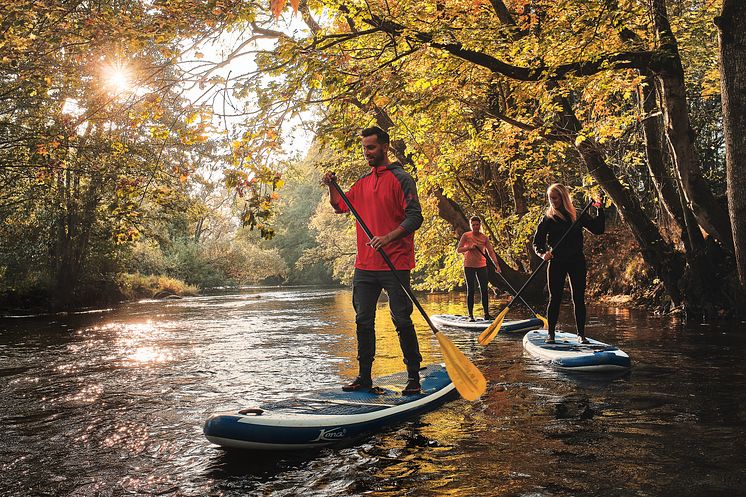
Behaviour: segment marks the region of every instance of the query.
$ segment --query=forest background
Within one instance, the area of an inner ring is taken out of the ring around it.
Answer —
[[[605,236],[591,238],[591,288],[594,295],[631,295],[638,301],[697,318],[736,314],[743,306],[746,281],[746,46],[746,2],[735,0],[436,0],[432,2],[307,0],[260,2],[230,0],[0,1],[0,308],[84,308],[158,293],[189,293],[218,286],[265,283],[324,284],[349,282],[354,258],[354,219],[333,214],[319,180],[323,170],[335,170],[345,186],[366,172],[357,137],[362,126],[378,125],[392,134],[392,153],[416,179],[426,222],[417,233],[418,264],[412,281],[420,290],[450,290],[462,284],[461,263],[454,247],[471,214],[481,214],[507,280],[517,288],[539,263],[530,248],[531,235],[546,205],[546,185],[556,181],[570,185],[580,208],[591,195],[606,194],[610,229]],[[534,299],[541,299],[542,284],[527,289]],[[492,275],[491,282],[500,290],[505,285]]]

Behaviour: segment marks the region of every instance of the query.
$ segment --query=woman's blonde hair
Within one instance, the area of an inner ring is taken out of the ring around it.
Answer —
[[[573,204],[568,188],[562,184],[554,183],[547,188],[547,198],[549,202],[549,206],[546,212],[546,216],[552,219],[558,217],[563,220],[566,220],[563,214],[558,210],[554,208],[549,198],[550,194],[554,191],[560,194],[562,201],[562,205],[564,209],[570,216],[573,223],[576,220],[577,212]]]

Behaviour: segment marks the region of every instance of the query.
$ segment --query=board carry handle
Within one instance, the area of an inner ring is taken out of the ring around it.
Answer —
[[[252,414],[259,416],[263,414],[264,410],[260,408],[245,408],[240,410],[239,409],[239,414],[245,415]]]

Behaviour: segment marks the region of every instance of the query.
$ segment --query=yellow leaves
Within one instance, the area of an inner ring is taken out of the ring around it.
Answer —
[[[120,142],[116,141],[114,142],[113,142],[111,146],[112,150],[112,156],[115,157],[121,156],[125,155],[128,149],[128,147],[124,144]]]
[[[322,89],[323,87],[323,77],[321,74],[315,73],[309,78],[308,83],[309,88],[318,89]]]
[[[150,126],[150,133],[153,138],[157,140],[167,140],[170,135],[170,131],[163,126]]]
[[[137,228],[130,226],[114,234],[114,239],[116,244],[120,245],[131,242],[135,242],[141,238],[141,233]]]
[[[718,67],[713,67],[706,70],[702,82],[702,87],[701,94],[703,98],[718,97],[720,94],[721,89],[720,86],[720,75]]]

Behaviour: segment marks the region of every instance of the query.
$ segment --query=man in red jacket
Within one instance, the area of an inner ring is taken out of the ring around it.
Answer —
[[[414,231],[421,226],[423,219],[414,181],[398,162],[390,162],[388,158],[389,134],[377,127],[362,129],[361,134],[364,156],[372,169],[352,186],[346,195],[374,236],[371,241],[358,224],[357,229],[357,253],[353,283],[353,304],[356,314],[359,375],[352,383],[343,387],[345,391],[367,390],[372,387],[371,369],[375,354],[375,332],[374,325],[377,302],[382,290],[387,292],[392,320],[396,328],[408,373],[408,381],[402,393],[408,395],[420,393],[419,368],[422,360],[416,334],[411,318],[413,305],[378,251],[381,247],[390,258],[400,279],[409,286],[410,272],[414,267]],[[350,211],[339,194],[330,184],[336,179],[333,173],[326,172],[322,181],[330,187],[330,203],[338,214]]]

